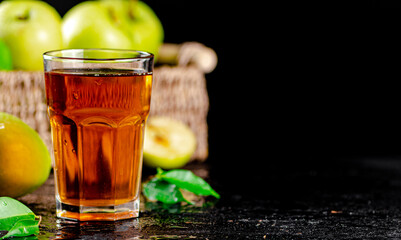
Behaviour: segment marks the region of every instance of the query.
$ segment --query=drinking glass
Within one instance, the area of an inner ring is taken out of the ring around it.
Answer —
[[[52,51],[44,53],[46,96],[53,143],[57,217],[81,221],[106,220],[110,221],[138,217],[141,176],[144,129],[149,112],[151,96],[153,63],[153,55],[146,52],[126,50],[104,49],[67,49]]]

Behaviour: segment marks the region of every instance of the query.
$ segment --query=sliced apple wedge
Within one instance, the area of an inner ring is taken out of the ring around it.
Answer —
[[[181,122],[165,117],[155,116],[149,118],[145,128],[144,148],[143,150],[144,164],[150,167],[160,167],[164,169],[182,168],[190,159],[196,148],[196,137],[189,127]]]

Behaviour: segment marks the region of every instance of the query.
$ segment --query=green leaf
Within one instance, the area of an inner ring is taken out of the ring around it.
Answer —
[[[211,195],[219,199],[220,195],[214,190],[212,188],[206,181],[192,173],[191,171],[182,169],[177,169],[168,171],[164,171],[160,169],[157,169],[157,173],[156,177],[160,179],[164,180],[181,188],[194,193],[198,195],[207,196]]]
[[[0,197],[0,230],[7,231],[13,227],[16,222],[26,219],[27,220],[33,220],[35,219],[35,215],[30,209],[20,202],[12,198],[6,197]]]
[[[13,236],[28,236],[33,234],[37,234],[39,230],[38,226],[40,221],[35,220],[36,216],[30,209],[20,202],[14,199],[7,197],[0,197],[0,231],[9,231],[6,235],[1,238],[2,239]]]
[[[26,219],[16,222],[15,224],[9,231],[6,235],[1,238],[2,239],[4,239],[10,237],[22,237],[31,235],[35,235],[39,233],[39,221],[35,220]]]
[[[162,202],[166,204],[172,204],[184,201],[188,202],[182,195],[182,194],[177,186],[168,182],[165,181],[157,178],[154,178],[144,185],[143,192],[146,197],[150,200],[156,200]]]

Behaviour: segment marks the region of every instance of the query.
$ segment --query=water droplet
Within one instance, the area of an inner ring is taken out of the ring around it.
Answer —
[[[72,149],[72,152],[75,153],[77,151],[74,149]]]
[[[67,141],[68,140],[64,139],[64,144],[67,145]]]
[[[78,92],[74,91],[76,92],[73,92],[73,96],[76,101],[79,97],[79,96]]]

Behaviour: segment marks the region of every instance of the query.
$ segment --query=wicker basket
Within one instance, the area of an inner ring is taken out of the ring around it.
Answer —
[[[187,124],[194,132],[197,138],[198,146],[191,160],[205,161],[208,155],[208,137],[207,116],[209,105],[209,101],[206,86],[205,73],[213,70],[216,64],[215,52],[211,56],[211,49],[199,43],[184,43],[180,45],[172,44],[164,44],[160,52],[159,63],[164,64],[160,66],[155,67],[150,116],[160,115],[170,117],[181,121]],[[50,150],[51,144],[50,128],[46,110],[47,110],[44,85],[43,72],[39,71],[30,72],[28,71],[0,71],[0,112],[6,112],[19,117],[39,133]]]

